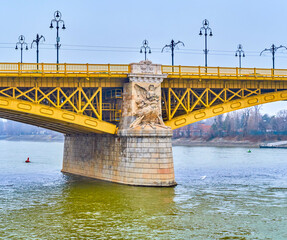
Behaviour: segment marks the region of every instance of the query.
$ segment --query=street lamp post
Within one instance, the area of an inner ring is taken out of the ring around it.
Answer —
[[[241,43],[240,45],[239,43],[238,48],[235,53],[235,57],[237,57],[238,55],[239,59],[239,68],[241,68],[241,57],[245,57],[245,53],[244,52]]]
[[[53,25],[54,21],[56,24],[56,28],[57,32],[56,39],[57,57],[57,65],[59,62],[59,49],[61,45],[59,44],[60,40],[59,33],[59,26],[61,22],[62,26],[63,31],[64,30],[66,29],[65,24],[63,20],[61,20],[62,15],[60,11],[56,11],[54,14],[54,19],[51,20],[50,29],[53,29]]]
[[[272,57],[273,69],[275,68],[275,53],[278,49],[283,48],[287,49],[285,46],[281,45],[278,47],[276,47],[273,43],[271,47],[272,48],[266,49],[265,49],[260,53],[260,57],[261,56],[263,52],[268,51],[270,51],[272,53]]]
[[[147,55],[147,51],[148,49],[148,53],[151,54],[151,49],[148,45],[148,41],[146,39],[143,41],[143,45],[140,49],[140,53],[144,53],[143,52],[144,49],[145,58],[145,62],[147,60],[146,55]]]
[[[166,48],[170,48],[171,50],[172,62],[172,66],[174,66],[174,52],[175,48],[178,44],[182,44],[180,45],[185,46],[183,42],[179,41],[175,43],[175,42],[172,38],[171,43],[172,44],[166,45],[163,47],[161,52],[164,52],[162,51]]]
[[[25,41],[25,37],[22,35],[20,35],[18,39],[18,43],[17,41],[15,49],[18,50],[18,45],[20,46],[21,54],[21,62],[22,64],[23,56],[23,45],[25,48],[25,50],[28,50],[28,45]]]
[[[213,36],[212,30],[209,26],[209,22],[206,18],[204,21],[203,19],[202,25],[203,23],[203,27],[200,28],[200,32],[199,35],[201,36],[204,34],[202,33],[204,30],[205,42],[205,47],[204,51],[205,55],[205,67],[207,67],[207,56],[208,52],[207,47],[207,39],[208,33],[210,37]]]
[[[33,47],[34,42],[36,45],[36,56],[37,64],[40,62],[39,61],[39,44],[42,38],[44,42],[45,40],[44,36],[41,35],[40,37],[38,33],[36,36],[36,39],[32,41],[31,46],[31,50]],[[37,66],[37,70],[38,68],[38,64]]]

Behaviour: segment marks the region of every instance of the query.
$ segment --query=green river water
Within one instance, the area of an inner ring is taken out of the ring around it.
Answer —
[[[77,177],[67,176],[61,173],[63,143],[12,142],[2,140],[0,144],[0,239],[185,239],[287,239],[287,149],[251,149],[252,153],[247,153],[247,148],[185,147],[175,146],[173,150],[176,179],[178,185],[173,188],[134,187]],[[29,155],[31,161],[30,165],[24,162]]]

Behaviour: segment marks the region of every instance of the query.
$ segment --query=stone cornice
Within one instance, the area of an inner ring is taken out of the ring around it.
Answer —
[[[164,80],[163,79],[167,77],[167,74],[138,74],[132,73],[128,75],[130,83],[131,82],[138,82],[155,83],[160,83]]]

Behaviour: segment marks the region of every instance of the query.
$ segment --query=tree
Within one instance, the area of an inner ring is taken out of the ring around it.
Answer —
[[[211,132],[212,130],[211,135],[213,137],[222,137],[223,135],[223,115],[219,115],[215,117],[214,116],[214,121],[211,127]]]
[[[280,111],[276,114],[276,115],[277,125],[276,123],[278,130],[279,131],[287,131],[287,110],[282,110]]]
[[[247,126],[248,128],[248,123],[250,114],[250,110],[252,109],[249,108],[247,108],[243,110],[241,118],[241,127],[243,131],[243,136],[246,136],[248,131]]]
[[[233,119],[232,120],[229,113],[228,113],[225,118],[223,124],[223,129],[226,131],[227,135],[231,135],[231,129],[232,123],[231,123]]]

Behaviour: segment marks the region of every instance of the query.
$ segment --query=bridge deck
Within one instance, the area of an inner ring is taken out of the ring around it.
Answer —
[[[65,64],[42,63],[38,64],[32,63],[0,63],[0,117],[44,127],[68,134],[77,132],[84,133],[90,132],[115,134],[122,115],[123,87],[127,81],[133,65],[123,64]],[[162,73],[167,75],[161,84],[162,116],[166,124],[173,129],[198,121],[221,114],[269,102],[287,100],[287,69],[237,68],[218,67],[174,66],[161,65]]]
[[[85,78],[94,77],[107,78],[111,77],[120,78],[126,78],[130,72],[130,65],[126,64],[73,64],[65,63],[61,64],[45,63],[0,63],[0,77],[79,77],[87,77]],[[287,80],[287,69],[275,69],[253,68],[241,68],[219,67],[184,66],[171,66],[161,65],[162,73],[167,74],[167,78],[203,79],[226,79],[233,80],[231,79],[246,80]]]

